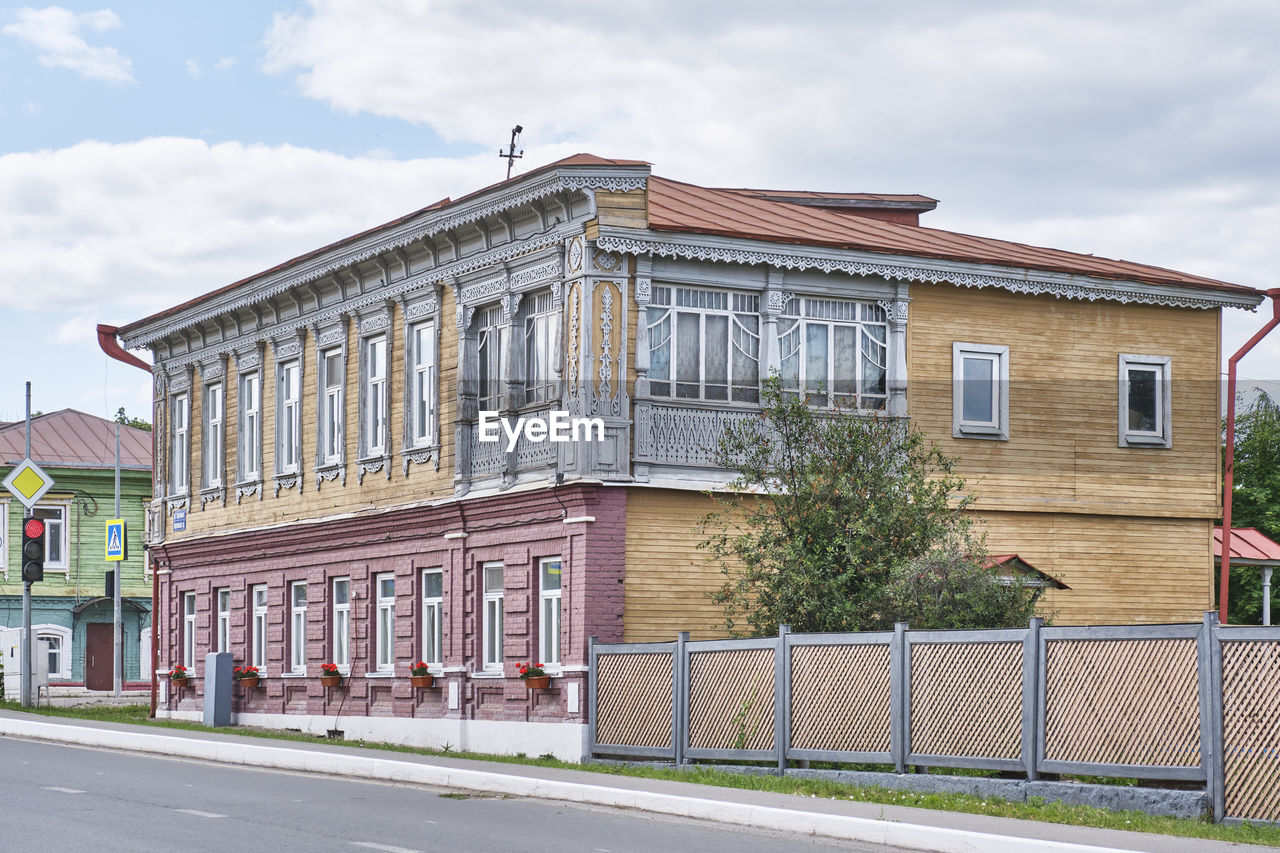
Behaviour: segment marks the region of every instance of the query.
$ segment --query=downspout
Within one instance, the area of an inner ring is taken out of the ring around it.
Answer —
[[[158,680],[156,672],[159,665],[158,652],[158,575],[157,566],[153,563],[151,567],[153,580],[152,587],[151,618],[151,658],[150,718],[155,718],[157,709],[158,693]],[[113,359],[153,374],[153,368],[141,359],[125,351],[120,345],[117,339],[118,327],[101,324],[97,324],[97,334],[99,345],[105,354]],[[152,482],[154,485],[154,461],[156,457],[156,424],[152,425],[152,455],[153,465]],[[116,582],[123,584],[123,570]]]
[[[1219,622],[1224,625],[1228,624],[1227,615],[1228,606],[1232,512],[1236,388],[1236,369],[1238,361],[1280,323],[1280,288],[1273,288],[1266,291],[1266,295],[1272,300],[1273,318],[1234,354],[1228,361],[1228,401],[1226,422],[1222,549],[1219,584]]]

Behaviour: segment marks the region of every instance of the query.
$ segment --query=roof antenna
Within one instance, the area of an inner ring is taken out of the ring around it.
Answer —
[[[500,148],[499,157],[508,159],[507,174],[507,179],[510,180],[514,159],[521,159],[523,154],[523,149],[516,153],[517,136],[523,131],[523,127],[517,123],[512,130],[509,150],[505,152]]]

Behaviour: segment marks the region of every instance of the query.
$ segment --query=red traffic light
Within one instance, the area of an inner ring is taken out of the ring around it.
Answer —
[[[45,532],[45,523],[40,519],[32,517],[26,520],[23,528],[24,536],[33,539],[42,537]]]

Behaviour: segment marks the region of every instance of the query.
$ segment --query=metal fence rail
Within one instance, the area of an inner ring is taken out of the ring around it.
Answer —
[[[901,624],[892,632],[795,636],[783,628],[775,638],[690,642],[684,633],[672,644],[591,644],[589,735],[592,755],[777,762],[779,768],[804,760],[884,763],[903,773],[910,765],[1014,771],[1033,779],[1043,772],[1203,782],[1216,818],[1280,821],[1280,628],[1221,628],[1211,612],[1201,624],[1045,628],[1037,618],[1023,629],[980,631],[911,631]]]

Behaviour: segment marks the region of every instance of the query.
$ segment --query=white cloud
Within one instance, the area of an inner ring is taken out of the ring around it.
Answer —
[[[40,104],[35,102],[24,102],[22,109],[23,113],[27,115],[38,115],[42,110]]]
[[[220,71],[228,70],[237,64],[237,58],[233,56],[227,56],[218,59],[215,64],[215,68]]]
[[[106,9],[78,14],[57,6],[42,9],[22,8],[16,11],[17,22],[4,27],[3,32],[29,43],[39,50],[39,60],[45,67],[58,67],[70,69],[87,79],[95,79],[117,84],[133,83],[130,59],[112,47],[91,47],[80,33],[84,30],[103,31],[120,27],[122,21],[112,10]]]
[[[198,62],[193,59],[187,59],[185,62],[185,67],[189,76],[196,78],[201,76],[202,72]]]

